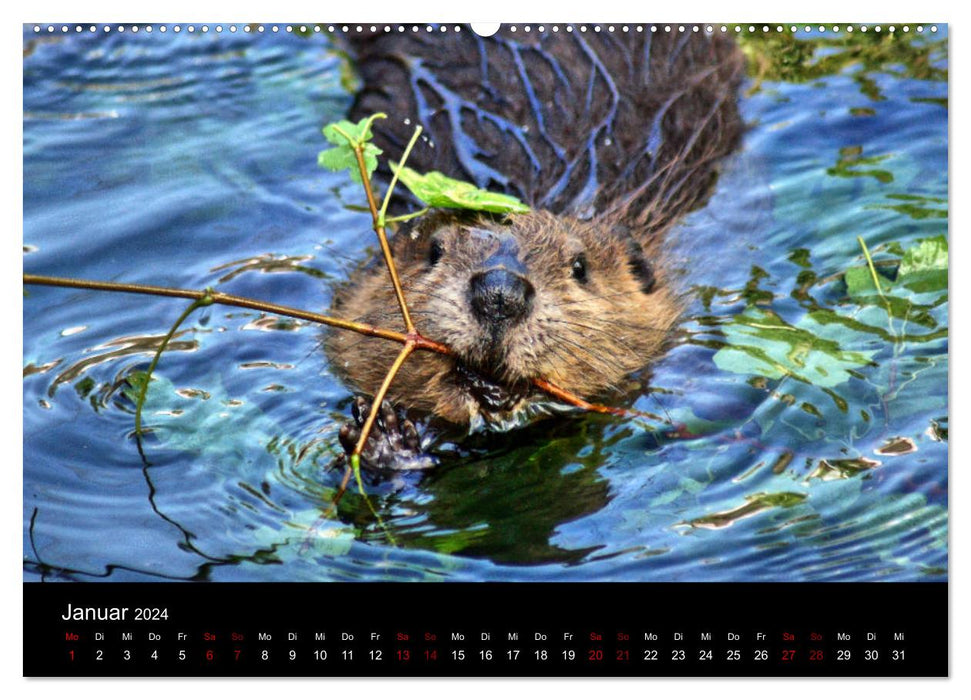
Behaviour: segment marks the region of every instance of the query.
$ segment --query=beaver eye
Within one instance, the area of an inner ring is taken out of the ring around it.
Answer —
[[[440,242],[434,239],[431,243],[428,255],[429,264],[432,266],[436,265],[441,259],[444,253],[444,249]]]
[[[582,283],[587,282],[587,263],[584,255],[580,254],[574,258],[571,268],[573,278]]]

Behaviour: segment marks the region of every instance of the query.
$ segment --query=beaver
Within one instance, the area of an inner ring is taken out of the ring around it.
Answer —
[[[626,376],[645,367],[662,352],[680,313],[679,294],[664,261],[664,234],[685,213],[703,204],[714,186],[719,160],[737,148],[743,128],[736,101],[744,70],[742,54],[728,37],[695,32],[565,30],[526,33],[508,26],[486,39],[467,29],[444,33],[364,33],[347,39],[362,84],[350,112],[353,119],[384,111],[393,118],[374,123],[375,142],[388,154],[401,154],[418,123],[428,136],[408,160],[418,172],[435,171],[522,199],[532,212],[505,216],[436,210],[405,225],[392,238],[391,249],[413,319],[421,334],[450,346],[454,357],[425,353],[408,361],[397,375],[362,457],[363,463],[394,470],[433,466],[406,408],[467,429],[514,427],[531,414],[549,410],[550,400],[532,382],[542,378],[586,400],[612,394]],[[400,312],[384,265],[373,259],[336,291],[330,313],[383,327],[400,326]],[[324,342],[333,369],[359,392],[375,391],[401,348],[396,342],[333,332]],[[360,395],[352,406],[354,420],[340,430],[341,444],[350,453],[371,405]]]

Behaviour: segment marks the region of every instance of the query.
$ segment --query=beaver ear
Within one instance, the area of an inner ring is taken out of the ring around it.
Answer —
[[[629,268],[640,283],[641,292],[648,294],[653,293],[656,282],[653,265],[648,261],[640,244],[632,238],[628,238],[627,243]]]
[[[392,257],[401,262],[417,261],[423,259],[427,256],[429,243],[444,222],[431,215],[428,215],[400,223],[391,241]]]

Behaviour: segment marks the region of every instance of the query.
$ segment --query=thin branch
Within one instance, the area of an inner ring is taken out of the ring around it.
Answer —
[[[340,499],[345,490],[352,472],[355,474],[363,495],[364,492],[360,474],[360,457],[391,384],[396,375],[407,358],[416,347],[414,343],[407,342],[387,372],[381,386],[376,393],[372,401],[370,410],[361,431],[357,444],[349,457],[348,466],[337,494],[335,501]]]
[[[532,381],[533,385],[550,395],[564,402],[587,411],[595,412],[619,416],[635,416],[663,422],[661,417],[650,413],[634,409],[627,409],[588,402],[572,393],[561,388],[544,379],[535,377]]]
[[[162,353],[177,330],[190,314],[197,309],[212,304],[211,296],[207,295],[200,299],[195,300],[183,312],[169,330],[161,342],[145,374],[137,396],[135,416],[135,432],[138,440],[142,438],[142,411],[146,396],[149,383],[161,357]]]
[[[866,244],[861,236],[857,236],[857,240],[862,249],[875,286],[880,296],[885,298],[871,255]]]
[[[422,126],[417,126],[410,141],[408,143],[397,168],[393,168],[393,176],[381,207],[379,218],[379,224],[383,227],[386,223],[386,212],[393,194],[394,189],[398,181],[401,168],[403,168],[410,154],[422,131]]]
[[[373,221],[373,227],[377,235],[382,252],[402,314],[408,333],[415,333],[415,327],[410,316],[399,277],[395,266],[393,262],[390,247],[382,220],[382,216],[377,207],[363,155],[363,148],[357,144],[353,144],[353,149],[357,160]]]
[[[446,345],[427,338],[417,332],[407,334],[314,313],[294,308],[218,292],[211,292],[212,303],[245,308],[318,323],[359,333],[366,336],[383,338],[404,344],[412,342],[415,350],[425,350],[452,357],[455,353]],[[23,279],[24,284],[107,291],[202,300],[206,295],[206,291],[171,288],[155,286],[42,276],[24,273]],[[653,418],[657,417],[631,409],[614,408],[591,403],[543,379],[533,379],[533,385],[548,394],[569,404],[585,410],[622,416],[632,415]]]
[[[327,316],[298,309],[218,292],[211,292],[212,303],[251,309],[313,322],[357,332],[364,335],[383,338],[401,343],[408,342],[409,338],[407,334],[374,327],[370,325]],[[206,291],[171,288],[155,286],[42,276],[24,273],[23,278],[24,284],[30,284],[162,296],[200,300],[206,297]],[[418,348],[448,354],[452,353],[445,346],[423,338],[414,339]]]
[[[359,440],[351,456],[351,461],[356,463],[355,467],[359,466],[359,456],[363,449],[380,407],[387,393],[394,378],[407,358],[416,347],[410,342],[405,344],[401,351],[389,369],[381,386],[378,390],[372,402],[372,407],[363,427]]]

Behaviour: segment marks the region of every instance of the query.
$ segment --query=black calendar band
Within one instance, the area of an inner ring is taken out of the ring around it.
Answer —
[[[948,604],[946,583],[707,584],[693,583],[305,583],[65,584],[25,583],[24,588],[24,675],[29,676],[614,676],[948,676]]]

